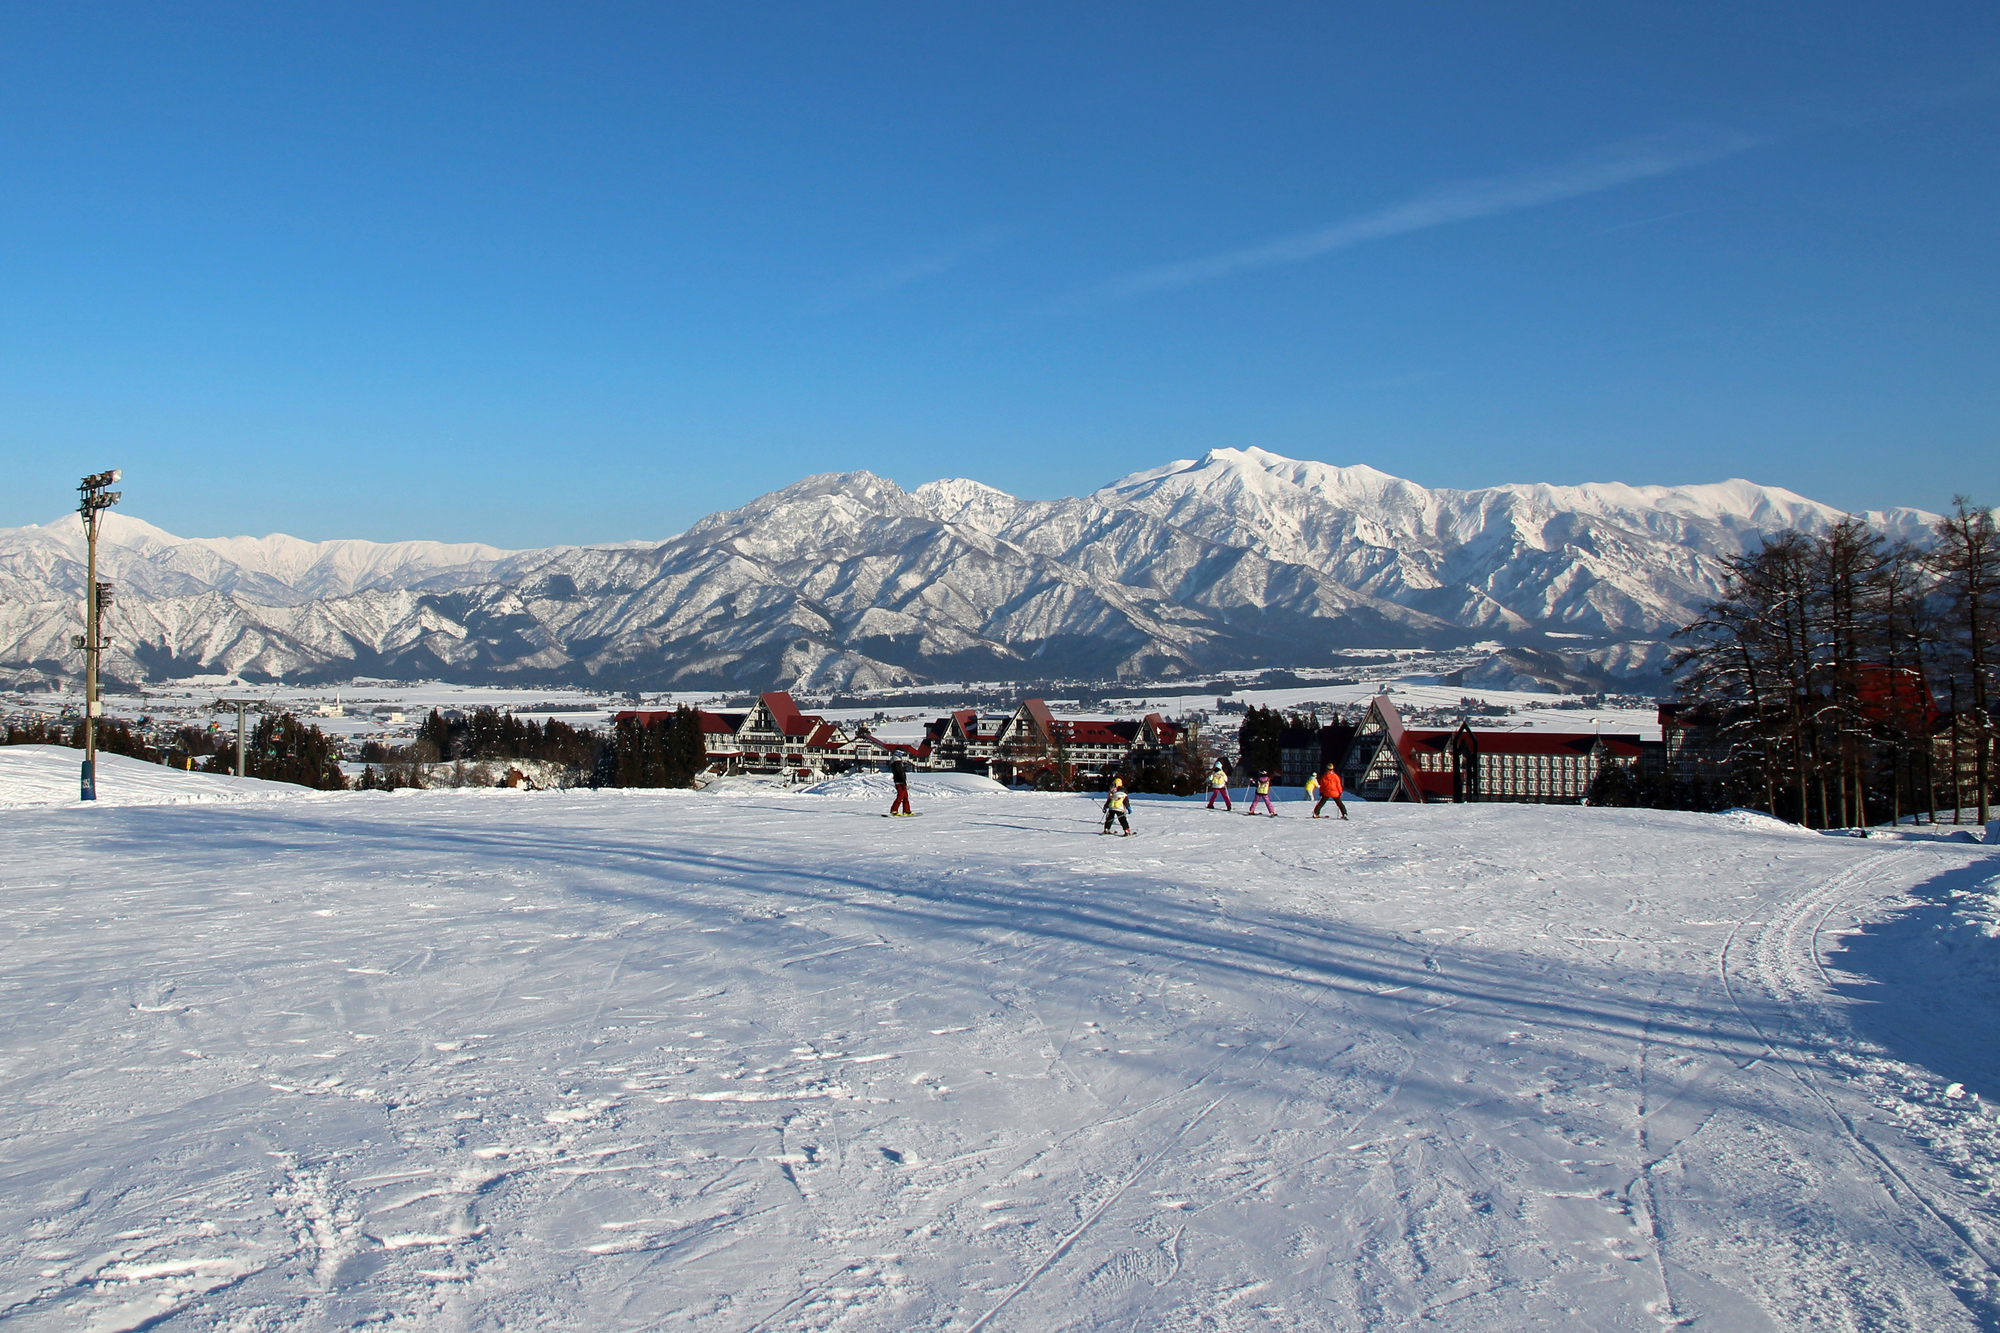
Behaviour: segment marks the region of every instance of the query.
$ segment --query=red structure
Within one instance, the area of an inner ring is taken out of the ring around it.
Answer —
[[[1608,765],[1638,766],[1646,751],[1640,737],[1594,733],[1515,730],[1476,730],[1467,722],[1454,731],[1406,728],[1388,696],[1377,696],[1350,744],[1341,768],[1344,785],[1366,799],[1438,802],[1582,803],[1595,776]]]

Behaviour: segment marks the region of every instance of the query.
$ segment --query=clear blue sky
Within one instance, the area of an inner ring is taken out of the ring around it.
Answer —
[[[657,536],[811,472],[865,467],[906,484],[963,474],[1033,498],[1067,494],[1221,444],[1373,466],[1435,486],[1520,480],[1690,482],[1742,475],[1852,508],[2000,494],[2000,7],[1968,3],[1318,3],[1288,5],[10,4],[0,26],[0,526],[56,518],[84,470],[123,466],[127,510],[178,532],[478,540],[513,546]]]

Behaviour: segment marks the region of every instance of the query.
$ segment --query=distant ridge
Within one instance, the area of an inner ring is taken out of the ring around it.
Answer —
[[[102,567],[122,587],[108,669],[128,679],[221,671],[306,682],[365,675],[500,683],[855,688],[941,679],[1190,674],[1246,665],[1303,664],[1335,647],[1443,646],[1496,637],[1534,643],[1546,632],[1591,636],[1601,669],[1642,674],[1658,667],[1657,641],[1718,590],[1724,561],[1784,527],[1821,531],[1844,515],[1791,492],[1736,480],[1690,487],[1517,484],[1472,490],[1429,489],[1365,466],[1338,467],[1253,449],[1220,449],[1122,478],[1083,498],[1028,502],[968,479],[936,480],[909,491],[865,471],[809,477],[659,542],[512,551],[475,544],[176,537],[122,513],[107,524]],[[0,532],[0,679],[68,674],[84,556],[74,517]],[[1890,536],[1924,538],[1935,516],[1907,508],[1860,515]]]

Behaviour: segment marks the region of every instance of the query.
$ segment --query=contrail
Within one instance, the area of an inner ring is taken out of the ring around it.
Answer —
[[[1619,142],[1558,165],[1521,172],[1468,179],[1435,187],[1398,204],[1315,230],[1210,256],[1147,268],[1079,293],[1079,302],[1124,300],[1156,292],[1182,288],[1248,271],[1297,263],[1368,242],[1458,222],[1523,210],[1698,166],[1759,146],[1767,141],[1735,131],[1712,129]]]

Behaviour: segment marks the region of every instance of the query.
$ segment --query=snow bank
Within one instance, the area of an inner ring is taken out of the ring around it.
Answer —
[[[991,778],[973,774],[951,773],[912,773],[908,781],[913,802],[1006,794],[1009,789]],[[886,804],[893,799],[894,787],[890,776],[883,772],[854,772],[831,778],[800,790],[800,794],[852,801],[879,801]]]
[[[1777,818],[1765,812],[1747,808],[1733,808],[1720,813],[1716,818],[1746,830],[1762,832],[1794,834],[1804,836],[1819,836],[1815,831]]]
[[[304,795],[309,789],[292,784],[183,771],[118,755],[99,753],[97,781],[98,805],[154,805],[244,801]],[[0,808],[83,804],[78,798],[82,752],[68,747],[40,745],[0,746]]]

